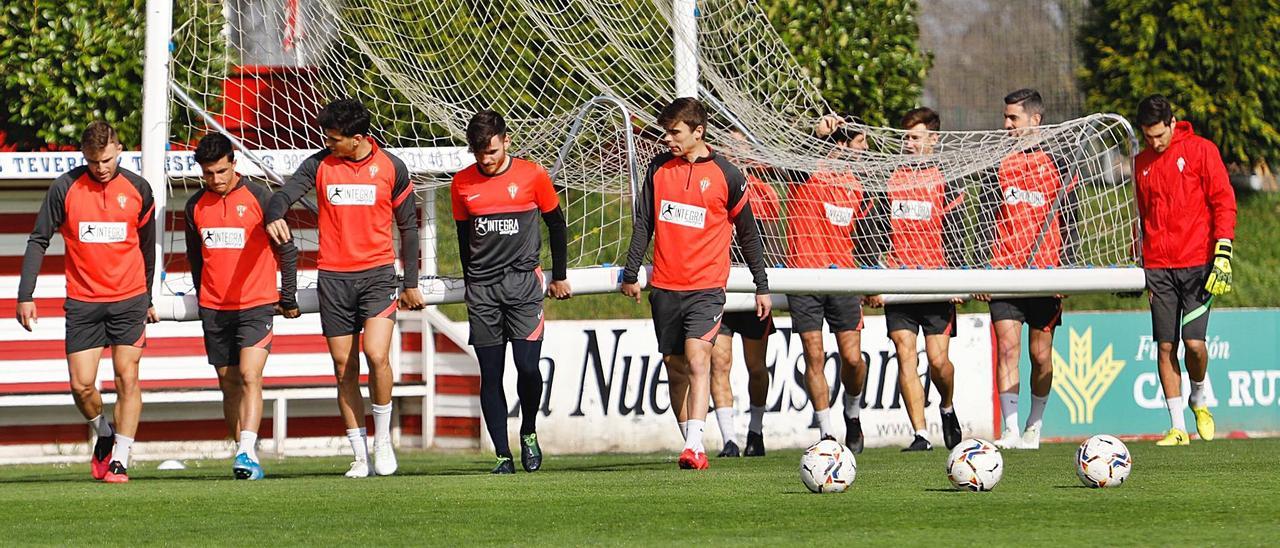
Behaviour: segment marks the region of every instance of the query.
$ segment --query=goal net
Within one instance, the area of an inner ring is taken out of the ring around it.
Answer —
[[[254,155],[240,154],[242,171],[279,180],[322,142],[314,115],[326,101],[356,96],[374,112],[374,138],[403,157],[413,173],[427,226],[434,227],[436,268],[423,271],[452,279],[461,275],[447,197],[450,174],[470,162],[464,147],[466,121],[480,108],[503,112],[512,128],[513,152],[550,168],[570,223],[570,265],[578,279],[600,283],[575,284],[576,292],[611,291],[629,242],[632,198],[646,164],[661,151],[654,119],[661,107],[675,97],[673,43],[687,43],[696,50],[698,94],[711,111],[707,140],[749,175],[775,291],[925,292],[983,291],[1010,292],[1125,289],[1133,285],[1135,215],[1128,183],[1135,144],[1129,124],[1117,116],[1097,115],[1016,134],[1005,132],[932,132],[916,150],[903,130],[847,124],[866,137],[866,150],[847,148],[814,134],[815,123],[830,110],[753,0],[703,0],[696,3],[695,26],[680,26],[694,2],[663,0],[199,0],[176,3],[172,55],[171,149],[191,148],[204,132],[224,130]],[[302,203],[290,217],[303,244],[302,269],[315,269],[315,217]],[[459,296],[456,280],[426,279],[423,284],[438,301]],[[171,180],[174,209],[201,183],[193,177]],[[168,291],[190,291],[178,265],[169,260]],[[729,290],[749,290],[749,277],[735,267]],[[181,226],[172,226],[169,251],[182,250]],[[993,99],[993,127],[1003,105]]]

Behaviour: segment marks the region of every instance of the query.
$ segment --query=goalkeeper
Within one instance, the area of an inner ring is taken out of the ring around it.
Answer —
[[[1208,363],[1205,340],[1210,306],[1215,296],[1230,292],[1232,247],[1236,217],[1235,196],[1217,145],[1195,134],[1190,122],[1175,120],[1169,100],[1157,94],[1143,99],[1138,106],[1138,120],[1147,148],[1136,157],[1136,197],[1143,230],[1143,262],[1150,299],[1154,340],[1158,343],[1158,370],[1171,420],[1171,428],[1157,446],[1188,445],[1181,390],[1181,373],[1175,352],[1179,334],[1184,345],[1187,371],[1191,378],[1190,404],[1201,440],[1214,439],[1214,420],[1206,405],[1204,392]]]

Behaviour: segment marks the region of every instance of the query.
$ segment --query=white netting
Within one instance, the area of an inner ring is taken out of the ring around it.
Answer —
[[[436,197],[436,207],[425,216],[438,226],[442,258],[455,247],[445,194],[449,174],[423,160],[440,147],[461,147],[466,123],[475,110],[491,107],[507,115],[516,153],[551,167],[571,224],[571,268],[622,262],[628,242],[633,169],[642,169],[663,148],[654,143],[656,112],[674,97],[671,0],[198,0],[182,8],[175,23],[173,81],[194,102],[174,101],[174,146],[189,146],[210,126],[198,113],[207,112],[253,150],[309,150],[319,146],[321,134],[312,121],[319,106],[331,99],[354,95],[374,111],[374,136],[387,146],[401,150],[423,195]],[[753,0],[704,0],[697,3],[699,90],[712,115],[707,139],[762,183],[759,196],[778,195],[776,203],[761,200],[769,266],[959,268],[996,267],[1127,266],[1134,264],[1133,208],[1126,188],[1133,133],[1119,117],[1093,116],[1015,136],[1004,132],[940,132],[927,154],[906,154],[902,130],[864,127],[869,149],[855,152],[814,136],[814,124],[828,109]],[[174,203],[199,182],[177,181]],[[315,220],[303,212],[294,221],[307,235]],[[444,259],[440,274],[458,274],[457,263]],[[617,100],[582,109],[592,98],[603,95]],[[729,136],[732,125],[746,129],[744,141]],[[944,227],[922,221],[946,216]],[[1012,242],[1012,249],[997,252],[998,242]]]

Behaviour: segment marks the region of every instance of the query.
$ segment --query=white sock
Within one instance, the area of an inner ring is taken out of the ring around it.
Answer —
[[[999,396],[1003,428],[1005,430],[1016,430],[1018,423],[1018,406],[1019,394],[1016,392],[1001,392]]]
[[[928,434],[927,430],[923,429],[919,429],[921,430],[916,430],[914,434],[915,436],[927,439],[928,437],[927,433]]]
[[[371,407],[374,419],[374,433],[375,442],[380,443],[390,442],[391,436],[391,427],[392,409],[393,405],[390,402],[384,405],[374,404]]]
[[[1032,401],[1027,421],[1026,427],[1029,428],[1035,425],[1041,425],[1043,418],[1043,414],[1049,398],[1047,395],[1042,397],[1032,394]]]
[[[1169,411],[1171,419],[1171,427],[1185,432],[1186,428],[1184,414],[1184,402],[1182,397],[1177,397],[1173,398],[1167,398],[1167,407]]]
[[[1198,381],[1190,380],[1191,392],[1188,400],[1191,407],[1199,407],[1203,406],[1203,396],[1205,381]]]
[[[121,465],[128,469],[131,446],[134,441],[134,438],[116,434],[112,454],[112,460],[120,462]]]
[[[749,431],[759,434],[762,434],[763,419],[766,409],[764,406],[756,406],[752,405],[749,411],[750,416],[749,427]]]
[[[237,450],[237,454],[244,453],[254,462],[258,462],[258,458],[256,454],[256,446],[258,433],[246,430],[242,430],[239,435],[239,446]]]
[[[732,407],[721,407],[715,409],[715,412],[722,437],[725,443],[732,442],[736,444],[738,443],[735,432],[735,428],[734,424],[736,415],[736,410]]]
[[[368,462],[368,452],[366,434],[366,428],[355,428],[346,430],[347,437],[352,447],[356,461]]]
[[[688,440],[688,421],[685,422],[679,422],[678,425],[683,439]]]
[[[100,437],[109,437],[114,433],[108,421],[104,415],[100,414],[87,422],[94,428],[97,436]]]
[[[950,414],[954,412],[954,406],[950,406],[952,407],[940,407],[940,413],[943,414]]]
[[[860,394],[852,395],[846,391],[843,397],[844,405],[844,417],[852,419],[856,419],[860,418],[860,411],[862,400],[862,395]]]
[[[825,437],[832,434],[832,425],[830,415],[830,409],[826,409],[819,411],[815,411],[817,418],[821,437]]]
[[[696,452],[701,452],[706,453],[702,443],[703,432],[705,428],[705,421],[692,419],[687,422],[687,434],[685,446],[686,449],[691,449]]]

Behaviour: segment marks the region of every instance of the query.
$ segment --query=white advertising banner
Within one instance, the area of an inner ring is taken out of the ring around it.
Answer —
[[[548,321],[540,364],[545,382],[538,423],[539,441],[548,452],[566,453],[676,451],[683,445],[670,405],[667,380],[650,320]],[[766,448],[801,448],[818,441],[819,436],[813,410],[804,384],[804,361],[799,336],[791,331],[789,317],[775,319],[777,330],[770,338],[766,361],[770,379],[764,422]],[[884,316],[868,316],[862,334],[862,352],[869,366],[861,419],[868,446],[906,446],[913,434],[901,398],[897,378],[897,359],[885,330]],[[960,316],[957,336],[951,340],[950,356],[955,368],[954,404],[966,436],[993,437],[993,378],[989,318],[985,313]],[[740,444],[745,438],[748,422],[747,372],[741,356],[740,340],[736,336],[731,381],[737,418],[735,428]],[[836,379],[839,363],[834,335],[825,332],[826,365],[833,422],[843,440],[843,389]],[[927,389],[927,426],[934,445],[941,445],[938,392],[928,380],[923,341],[919,338],[919,374]],[[510,407],[509,438],[516,441],[519,424],[514,368],[508,367],[503,380]],[[708,452],[716,452],[722,443],[714,413],[708,413],[706,436]]]

